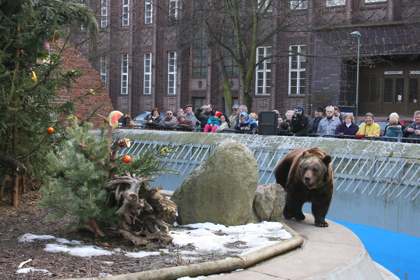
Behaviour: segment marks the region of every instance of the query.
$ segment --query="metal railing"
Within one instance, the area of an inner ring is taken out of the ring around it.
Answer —
[[[371,157],[355,155],[350,152],[343,154],[332,154],[335,179],[335,191],[340,192],[349,192],[358,193],[362,195],[392,198],[401,198],[413,201],[420,197],[420,159],[411,159],[388,157]],[[214,151],[216,145],[200,144],[184,144],[155,141],[137,141],[133,142],[132,146],[120,151],[121,154],[128,154],[137,155],[147,151],[154,150],[158,151],[166,146],[171,151],[168,155],[160,159],[165,167],[176,172],[177,176],[181,179],[185,178],[188,174],[208,158]],[[291,149],[285,148],[274,148],[266,147],[254,141],[254,137],[245,137],[240,141],[250,148],[253,152],[259,167],[259,184],[267,184],[275,182],[274,169],[277,163]],[[178,184],[183,180],[179,180],[175,183],[167,179],[164,183],[173,189],[179,186],[174,184]]]

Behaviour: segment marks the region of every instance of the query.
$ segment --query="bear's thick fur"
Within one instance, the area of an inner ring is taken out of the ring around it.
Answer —
[[[286,203],[283,212],[284,218],[289,219],[294,218],[299,221],[304,220],[305,216],[302,212],[302,207],[305,202],[312,202],[312,213],[315,219],[315,225],[319,227],[327,227],[328,223],[324,220],[329,208],[333,192],[333,172],[331,158],[326,152],[318,148],[312,148],[310,149],[296,149],[287,154],[277,165],[274,171],[277,183],[282,185],[286,192]]]

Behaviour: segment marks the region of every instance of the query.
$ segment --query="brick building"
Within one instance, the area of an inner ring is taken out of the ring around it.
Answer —
[[[89,120],[96,127],[103,126],[104,120],[113,109],[113,107],[107,90],[102,84],[97,71],[92,66],[83,54],[73,47],[66,47],[62,53],[62,68],[67,71],[74,70],[80,71],[83,74],[75,80],[70,86],[61,89],[55,101],[58,103],[64,103],[70,101],[74,104],[74,112],[77,117],[82,120]],[[89,94],[90,89],[94,91],[93,94]]]
[[[359,113],[370,111],[379,115],[386,115],[393,111],[408,116],[420,108],[420,17],[420,0],[273,0],[268,17],[273,25],[279,25],[287,16],[299,24],[295,32],[280,30],[272,37],[271,43],[257,48],[257,55],[274,54],[256,74],[259,78],[255,81],[253,110],[259,111],[277,109],[282,112],[300,104],[310,111],[317,107],[332,104],[355,107],[357,39],[349,34],[355,30],[361,33]],[[114,107],[133,115],[155,107],[173,110],[189,102],[196,107],[212,102],[218,109],[223,109],[224,103],[219,68],[215,66],[213,49],[209,49],[204,40],[198,42],[198,47],[192,43],[189,48],[179,47],[182,41],[178,27],[173,20],[193,12],[192,0],[92,0],[88,3],[97,14],[100,29],[99,40],[91,57],[108,88]],[[236,102],[241,102],[239,94],[240,85],[238,77],[233,74],[230,82]]]

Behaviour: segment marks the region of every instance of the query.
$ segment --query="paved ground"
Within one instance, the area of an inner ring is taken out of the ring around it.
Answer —
[[[236,272],[228,274],[211,276],[209,279],[225,280],[226,279],[232,280],[281,279],[309,279],[360,280],[371,280],[394,279],[391,274],[386,275],[388,271],[379,269],[369,256],[359,239],[350,231],[344,227],[331,222],[329,228],[318,228],[313,225],[312,217],[307,216],[306,221],[302,223],[290,222],[289,225],[304,237],[305,242],[302,248],[259,264],[246,270]]]

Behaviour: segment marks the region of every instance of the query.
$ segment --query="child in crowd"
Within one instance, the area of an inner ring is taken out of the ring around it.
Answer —
[[[217,132],[222,132],[222,131],[230,128],[229,123],[228,123],[225,115],[221,115],[220,119],[221,121],[221,125],[217,128]]]
[[[204,132],[216,132],[218,128],[219,128],[221,124],[221,119],[219,118],[223,115],[222,114],[220,111],[216,111],[214,115],[209,117],[207,123],[204,128]]]

